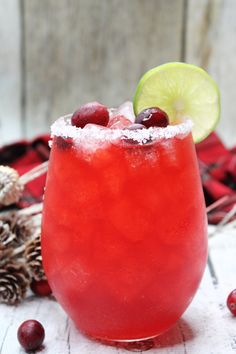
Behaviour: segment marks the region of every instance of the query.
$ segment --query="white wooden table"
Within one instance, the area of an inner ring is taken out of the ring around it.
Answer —
[[[231,315],[226,306],[226,300],[228,293],[236,287],[236,229],[225,226],[223,230],[219,231],[215,236],[209,239],[210,255],[210,260],[200,287],[193,301],[181,319],[169,332],[150,342],[149,354],[221,354],[236,353],[236,318]],[[129,353],[126,349],[104,345],[86,338],[77,330],[54,299],[40,299],[32,296],[16,307],[0,306],[0,354],[23,354],[24,350],[20,348],[16,338],[17,329],[21,322],[27,319],[37,319],[44,325],[46,334],[44,345],[43,354],[120,354]]]

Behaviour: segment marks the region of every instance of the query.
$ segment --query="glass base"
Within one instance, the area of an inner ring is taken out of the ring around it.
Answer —
[[[106,345],[114,346],[120,348],[126,349],[127,350],[136,352],[148,350],[154,347],[155,343],[154,339],[158,337],[160,335],[158,334],[159,335],[154,335],[149,337],[134,339],[127,339],[123,340],[117,339],[113,339],[109,340],[100,338],[94,338],[98,341]]]
[[[157,337],[157,335],[153,335],[153,336],[143,338],[135,339],[119,340],[121,339],[113,339],[110,341],[115,342],[126,342],[124,343],[135,342],[146,341]]]

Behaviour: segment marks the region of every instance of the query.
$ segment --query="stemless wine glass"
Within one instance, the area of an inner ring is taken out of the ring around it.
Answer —
[[[205,207],[195,150],[191,133],[191,125],[189,121],[164,128],[151,128],[138,131],[114,130],[92,126],[82,129],[71,126],[69,117],[58,119],[52,128],[52,146],[45,195],[42,228],[42,251],[44,268],[55,297],[82,332],[94,338],[117,341],[135,341],[150,338],[160,334],[170,328],[181,316],[191,301],[197,289],[205,267],[207,254],[207,240]]]

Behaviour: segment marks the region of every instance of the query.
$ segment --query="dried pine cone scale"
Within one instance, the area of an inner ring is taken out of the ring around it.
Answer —
[[[30,280],[30,276],[28,271],[24,264],[19,263],[15,262],[16,263],[11,263],[4,266],[0,271],[0,302],[12,305],[16,304],[22,300],[25,296],[29,285]]]
[[[11,224],[10,222],[11,229],[14,234],[16,234],[17,238],[23,240],[27,239],[28,237],[32,235],[32,222],[30,217],[23,215],[18,215],[16,214],[11,217]]]
[[[22,194],[23,190],[23,185],[20,180],[18,172],[14,169],[10,167],[6,166],[0,166],[0,204],[7,205],[9,205],[18,202]]]
[[[24,187],[25,184],[33,180],[38,177],[47,172],[48,166],[48,161],[45,162],[37,166],[20,177],[18,173],[14,168],[7,166],[0,165],[0,204],[7,206],[18,202],[23,193]]]
[[[7,246],[10,243],[14,241],[15,238],[16,240],[16,235],[13,233],[12,232],[8,223],[3,221],[4,220],[0,220],[0,249]]]
[[[34,231],[34,226],[32,222],[31,217],[24,215],[20,215],[16,212],[13,212],[6,215],[1,216],[0,225],[0,244],[1,246],[1,242],[4,246],[8,245],[15,246],[13,247],[20,245],[30,238]]]
[[[0,270],[1,268],[4,264],[8,263],[10,258],[12,257],[13,253],[13,248],[1,248],[0,246]]]
[[[42,264],[41,247],[41,235],[39,234],[36,238],[32,240],[26,245],[25,254],[26,263],[29,268],[32,278],[33,278],[37,281],[44,279],[46,279]]]

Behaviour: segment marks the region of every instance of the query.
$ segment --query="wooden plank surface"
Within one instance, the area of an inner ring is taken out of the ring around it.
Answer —
[[[133,96],[140,75],[148,69],[166,61],[180,60],[181,55],[184,0],[69,0],[52,0],[46,1],[24,0],[25,54],[25,101],[26,131],[28,136],[44,131],[48,131],[50,123],[59,116],[72,111],[82,103],[93,100],[97,100],[109,105],[117,105]]]
[[[232,290],[236,288],[236,279],[235,275],[236,267],[236,223],[234,228],[226,226],[224,230],[220,230],[209,242],[214,273],[216,274],[216,281],[215,288],[217,295],[219,305],[221,309],[221,314],[223,321],[222,323],[224,326],[228,336],[232,350],[236,353],[236,333],[235,329],[236,319],[229,312],[226,306],[226,300],[228,295]]]
[[[236,0],[188,0],[186,34],[186,61],[192,63],[199,65],[206,69],[214,78],[219,86],[221,94],[222,106],[222,112],[221,121],[217,130],[229,147],[236,143],[236,137],[235,133],[236,127],[235,112],[236,92],[235,88],[236,66],[236,42],[235,38],[236,28],[236,23],[235,19],[236,11]]]
[[[1,0],[0,5],[0,83],[0,146],[3,144],[20,138],[22,134],[21,126],[21,66],[20,37],[20,15],[19,0]]]
[[[149,354],[227,354],[236,353],[235,319],[229,312],[225,304],[228,293],[235,287],[235,277],[236,261],[235,257],[236,245],[235,230],[229,230],[225,229],[210,240],[211,265],[207,267],[202,283],[193,301],[181,319],[170,331],[154,340],[149,342]],[[0,354],[24,354],[16,339],[17,329],[21,322],[30,318],[38,319],[45,327],[46,332],[45,347],[42,353],[49,354],[91,354],[95,353],[102,354],[126,354],[127,350],[116,347],[107,346],[84,337],[74,326],[57,303],[52,299],[30,297],[17,307],[0,306],[1,319],[0,324]]]
[[[150,68],[166,61],[183,60],[202,66],[213,76],[220,87],[222,99],[222,117],[218,130],[219,134],[229,146],[236,144],[235,130],[236,124],[234,117],[236,97],[235,83],[236,71],[236,43],[235,39],[236,25],[235,19],[236,4],[234,0],[112,0],[1,0],[0,7],[0,144],[12,141],[23,136],[32,136],[49,130],[50,123],[60,115],[72,111],[82,103],[91,100],[99,100],[109,105],[117,105],[128,98],[132,98],[137,82],[141,74]]]

